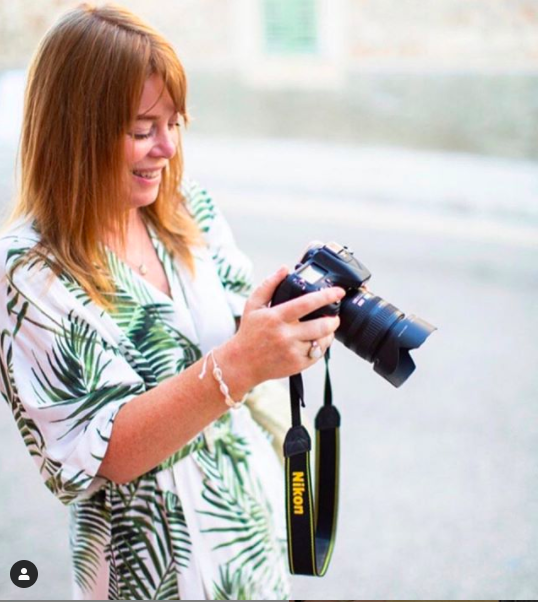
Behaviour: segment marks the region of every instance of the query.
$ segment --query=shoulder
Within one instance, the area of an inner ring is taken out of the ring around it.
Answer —
[[[15,266],[17,262],[25,257],[31,249],[33,249],[40,240],[40,236],[30,219],[20,219],[6,227],[0,234],[0,277],[3,281],[5,277],[11,270]]]
[[[59,281],[46,256],[40,249],[34,256],[31,252],[41,240],[41,236],[35,228],[32,220],[22,220],[12,224],[1,233],[0,238],[0,314],[5,318],[5,311],[10,316],[20,305],[23,316],[29,305],[50,306],[62,305],[57,303],[57,299],[62,296],[63,287],[58,288]]]

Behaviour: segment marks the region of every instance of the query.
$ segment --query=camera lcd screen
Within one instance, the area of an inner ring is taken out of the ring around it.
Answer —
[[[302,278],[308,283],[313,284],[323,277],[325,273],[321,271],[314,269],[311,265],[307,265],[302,271],[297,274]]]

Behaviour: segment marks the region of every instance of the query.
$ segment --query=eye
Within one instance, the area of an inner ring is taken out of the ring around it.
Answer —
[[[153,128],[148,132],[129,132],[129,136],[136,140],[145,140],[149,139],[152,135],[155,127],[151,127]],[[181,120],[176,122],[170,123],[168,125],[169,130],[172,130],[176,128],[179,129],[181,128]]]
[[[146,133],[138,132],[128,132],[128,135],[132,138],[136,140],[143,140],[148,139],[151,135],[152,131],[150,131]]]

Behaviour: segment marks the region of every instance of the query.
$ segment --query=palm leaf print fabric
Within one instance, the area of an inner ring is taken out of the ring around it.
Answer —
[[[185,180],[182,189],[188,209],[203,233],[208,247],[194,249],[196,277],[170,256],[152,228],[148,230],[171,287],[171,298],[158,290],[107,249],[110,268],[116,286],[114,311],[107,312],[93,303],[69,273],[55,276],[46,261],[39,259],[10,271],[40,238],[31,221],[18,221],[0,238],[1,294],[0,392],[9,406],[23,439],[47,487],[69,509],[74,598],[138,600],[203,599],[236,600],[289,599],[283,507],[283,476],[267,433],[255,423],[247,407],[228,412],[157,467],[129,483],[116,484],[98,475],[118,411],[130,400],[191,365],[213,347],[226,341],[235,331],[234,316],[240,316],[251,287],[251,264],[236,246],[228,224],[208,193],[192,181]]]

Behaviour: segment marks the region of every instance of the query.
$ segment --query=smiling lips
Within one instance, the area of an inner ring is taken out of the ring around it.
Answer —
[[[159,170],[148,170],[144,171],[140,170],[133,170],[132,173],[136,176],[149,180],[156,179],[160,176],[162,169],[157,169]]]

